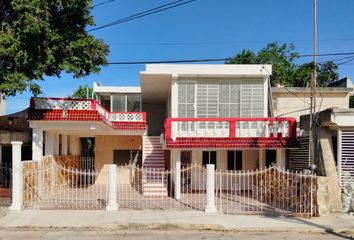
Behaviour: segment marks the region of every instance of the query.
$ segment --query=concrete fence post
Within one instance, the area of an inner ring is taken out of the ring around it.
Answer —
[[[181,198],[181,163],[178,159],[176,162],[175,169],[175,198],[176,200],[180,200]]]
[[[108,204],[106,207],[106,211],[111,211],[118,210],[117,195],[117,165],[113,164],[109,164],[108,167]]]
[[[207,164],[206,167],[206,196],[206,201],[205,212],[208,213],[216,213],[217,211],[215,204],[215,169],[214,164]]]
[[[10,207],[11,210],[15,210],[18,211],[22,209],[23,203],[23,166],[21,162],[21,150],[22,142],[20,141],[13,141],[12,143],[11,141],[12,147],[12,203]]]

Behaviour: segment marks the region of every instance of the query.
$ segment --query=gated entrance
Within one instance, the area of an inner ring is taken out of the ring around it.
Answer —
[[[184,167],[179,171],[148,168],[140,168],[133,165],[127,165],[118,167],[114,174],[104,168],[101,172],[87,171],[66,167],[57,163],[53,157],[46,157],[43,162],[35,162],[31,161],[23,163],[24,177],[24,207],[34,209],[105,209],[112,196],[111,185],[114,189],[113,196],[114,201],[118,203],[120,209],[163,209],[190,210],[205,211],[207,204],[210,208],[210,195],[217,210],[225,214],[273,214],[307,216],[315,216],[317,212],[316,201],[316,176],[299,172],[289,172],[273,166],[261,170],[243,171],[234,171],[216,170],[210,165],[208,171],[201,165],[192,165]],[[112,184],[112,177],[118,181]]]
[[[12,170],[10,166],[11,165],[3,164],[1,165],[0,166],[0,206],[8,206],[11,204],[12,184]]]

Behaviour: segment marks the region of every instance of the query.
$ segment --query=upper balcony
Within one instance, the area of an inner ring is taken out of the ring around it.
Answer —
[[[296,122],[295,118],[168,118],[165,124],[165,140],[167,148],[273,148],[294,147],[298,146],[296,139]]]
[[[102,121],[114,129],[121,130],[146,130],[146,112],[110,112],[100,105],[96,100],[90,99],[55,98],[31,98],[30,103],[30,107],[28,116],[29,120],[61,121]]]

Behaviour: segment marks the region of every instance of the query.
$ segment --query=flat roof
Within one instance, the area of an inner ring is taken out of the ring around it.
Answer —
[[[189,75],[204,76],[220,76],[224,75],[235,76],[267,76],[271,75],[272,71],[272,66],[267,64],[262,65],[260,64],[148,64],[145,71],[140,72],[140,74],[163,74],[182,75],[191,76]]]
[[[93,91],[96,93],[102,94],[103,95],[111,93],[141,93],[141,87],[137,86],[101,86],[94,82],[93,87]]]
[[[273,87],[271,88],[272,92],[279,93],[287,92],[288,94],[289,92],[296,93],[311,92],[311,88],[305,87]],[[316,89],[317,92],[352,92],[353,90],[352,88],[338,87],[321,87]]]

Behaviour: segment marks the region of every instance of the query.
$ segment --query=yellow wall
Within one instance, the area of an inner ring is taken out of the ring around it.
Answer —
[[[137,150],[142,149],[142,136],[105,136],[101,135],[96,137],[95,148],[95,169],[100,170],[104,164],[113,164],[113,150],[132,150],[130,149]]]
[[[299,122],[299,117],[305,114],[309,114],[309,110],[305,110],[305,108],[309,108],[310,101],[310,97],[309,92],[291,92],[293,93],[285,92],[272,92],[273,102],[273,106],[274,116],[295,117]],[[344,108],[349,108],[349,96],[347,92],[318,92],[318,96],[320,96],[316,98],[316,110],[322,110],[333,107]]]

